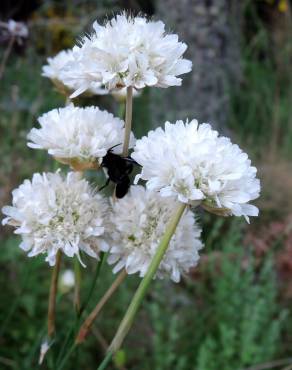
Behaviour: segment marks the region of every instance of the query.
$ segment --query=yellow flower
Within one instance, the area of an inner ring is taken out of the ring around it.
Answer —
[[[288,4],[287,0],[280,0],[278,5],[278,9],[279,11],[284,13],[288,11]]]

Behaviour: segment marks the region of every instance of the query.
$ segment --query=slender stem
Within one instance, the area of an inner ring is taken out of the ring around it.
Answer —
[[[133,298],[123,319],[109,348],[106,356],[100,365],[97,370],[104,370],[110,362],[112,358],[113,354],[117,352],[121,346],[124,339],[130,329],[136,314],[151,282],[168,247],[170,240],[174,233],[184,211],[186,207],[186,204],[179,204],[179,205],[173,216],[170,221],[164,235],[152,260],[146,274],[142,280]]]
[[[80,311],[81,304],[80,301],[80,295],[81,279],[81,275],[80,264],[77,257],[75,257],[74,260],[74,271],[75,277],[74,296],[74,305],[77,315],[79,315]]]
[[[108,344],[106,340],[102,334],[99,329],[96,325],[93,325],[91,329],[92,332],[95,337],[105,353],[106,355],[107,353]],[[121,365],[122,364],[115,363],[115,367],[119,370],[127,370],[125,366]]]
[[[130,87],[127,87],[127,93],[126,108],[125,127],[124,141],[123,146],[123,150],[122,154],[124,157],[128,156],[130,137],[131,133],[132,115],[132,111],[133,89],[130,85]]]
[[[63,369],[66,363],[71,355],[74,351],[76,346],[75,343],[73,343],[69,350],[65,355],[62,360],[62,361],[58,367],[57,366],[57,370],[59,370]]]
[[[7,48],[4,53],[3,59],[0,66],[0,79],[2,79],[6,65],[8,59],[10,54],[15,40],[15,36],[12,36],[9,41]]]
[[[121,101],[120,103],[119,101],[118,112],[118,117],[122,119],[124,118],[125,110],[125,101]]]
[[[281,359],[265,363],[260,364],[246,368],[239,369],[242,370],[264,370],[273,369],[277,367],[280,367],[291,364],[292,362],[292,358],[288,358],[284,359]],[[288,370],[287,367],[283,369],[281,370]]]
[[[81,344],[85,339],[92,325],[98,314],[102,308],[115,291],[125,278],[127,274],[124,269],[118,276],[111,286],[104,295],[99,302],[95,308],[87,318],[81,327],[75,341],[68,350],[63,357],[60,363],[56,370],[62,370],[68,360],[75,349],[77,345]]]
[[[55,312],[56,302],[57,286],[61,260],[61,253],[62,252],[58,251],[56,257],[56,263],[54,267],[52,272],[50,290],[49,294],[48,315],[48,336],[49,338],[53,336],[55,332]]]
[[[108,351],[104,359],[100,365],[99,366],[97,370],[102,370],[106,369],[107,366],[111,360],[113,355],[113,352],[112,351]]]
[[[81,307],[80,312],[80,317],[86,308],[90,301],[98,279],[103,262],[105,257],[105,253],[103,252],[100,253],[100,258],[96,267],[95,273],[90,287],[89,292],[84,302]]]
[[[93,310],[86,319],[82,325],[76,338],[76,344],[79,344],[83,342],[88,334],[93,323],[96,318],[104,306],[113,294],[124,280],[127,274],[125,270],[123,270],[117,277],[114,281],[113,283],[100,300]]]
[[[120,348],[125,337],[130,329],[133,322],[136,314],[148,289],[151,282],[159,266],[168,247],[170,240],[174,233],[182,215],[187,205],[180,203],[177,208],[170,221],[167,227],[164,235],[151,262],[147,272],[140,284],[134,296],[122,321],[109,348],[109,353],[115,353]]]
[[[71,99],[67,96],[69,95],[66,95],[65,104],[66,107],[70,105],[71,103]]]

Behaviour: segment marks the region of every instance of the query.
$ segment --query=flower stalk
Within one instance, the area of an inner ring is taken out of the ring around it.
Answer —
[[[114,281],[113,283],[100,300],[93,310],[89,315],[82,325],[76,338],[75,343],[78,344],[82,343],[86,338],[90,330],[93,323],[97,317],[101,310],[110,298],[121,284],[124,280],[127,275],[126,270],[123,270],[117,277]]]
[[[136,314],[142,302],[144,297],[157,270],[168,247],[170,241],[182,216],[187,204],[180,203],[174,213],[167,227],[164,235],[161,241],[153,258],[146,274],[142,280],[132,300],[111,344],[110,344],[107,355],[103,362],[98,369],[99,370],[104,369],[105,363],[107,364],[114,353],[116,353],[120,348],[122,344],[124,339],[129,331],[134,320]]]
[[[81,306],[80,299],[81,280],[81,276],[80,263],[77,257],[75,257],[74,260],[74,271],[75,277],[74,296],[74,307],[77,315],[79,315]]]
[[[0,80],[2,79],[7,62],[13,46],[15,41],[15,36],[12,36],[9,41],[7,48],[4,53],[3,59],[0,66]]]
[[[126,110],[125,121],[125,132],[124,137],[123,150],[122,154],[124,157],[128,156],[130,139],[132,120],[132,116],[133,96],[133,89],[130,85],[128,88],[127,86]]]
[[[101,269],[103,265],[103,263],[105,259],[105,252],[101,252],[99,261],[96,267],[95,273],[92,281],[90,289],[87,296],[82,305],[80,311],[80,317],[85,310],[86,310],[89,303],[91,299],[95,288],[97,283],[98,278],[100,274]]]
[[[50,338],[54,335],[55,331],[55,320],[56,298],[57,290],[58,278],[60,269],[61,259],[61,253],[59,250],[56,256],[56,262],[52,272],[50,288],[49,296],[48,311],[48,337]]]

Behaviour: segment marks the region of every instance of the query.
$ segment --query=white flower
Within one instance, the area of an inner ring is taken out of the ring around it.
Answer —
[[[48,64],[43,66],[42,69],[42,75],[51,79],[56,80],[61,80],[61,76],[62,70],[67,63],[74,61],[74,56],[73,58],[72,50],[68,49],[70,50],[66,50],[60,51],[56,56],[47,58],[47,62]]]
[[[128,16],[124,13],[113,18],[102,26],[95,22],[93,26],[94,31],[91,35],[84,38],[81,46],[73,47],[73,55],[80,68],[79,76],[67,69],[67,83],[70,83],[70,76],[80,86],[72,96],[74,97],[86,90],[94,83],[102,84],[109,89],[126,87],[130,86],[140,89],[146,86],[167,87],[181,85],[181,78],[176,77],[191,71],[192,64],[189,60],[183,59],[183,54],[187,48],[186,44],[178,41],[178,36],[174,34],[166,34],[164,22],[147,20],[143,17],[134,17]]]
[[[114,273],[125,267],[128,274],[138,273],[143,278],[155,253],[161,239],[164,234],[166,226],[176,206],[176,202],[171,199],[164,199],[160,197],[158,193],[152,192],[141,186],[136,185],[131,187],[127,195],[123,198],[118,200],[113,203],[113,209],[112,222],[114,226],[112,236],[114,240],[113,245],[110,250],[108,262],[117,265],[113,268]],[[198,251],[202,248],[202,244],[199,238],[201,233],[200,229],[196,223],[193,213],[187,209],[182,217],[157,272],[157,277],[162,278],[168,275],[173,281],[178,282],[182,273],[188,272],[190,268],[196,265],[199,259]]]
[[[28,146],[35,149],[47,149],[48,153],[63,162],[68,163],[77,168],[82,169],[82,163],[85,169],[98,165],[109,149],[116,146],[113,150],[116,154],[122,152],[122,145],[124,138],[124,122],[106,111],[102,111],[95,107],[91,107],[81,108],[70,105],[64,108],[55,109],[41,116],[38,120],[41,126],[39,129],[33,128],[28,135]],[[130,145],[132,148],[134,141],[134,137],[132,134]]]
[[[47,64],[43,66],[42,71],[42,76],[47,77],[53,80],[58,80],[62,83],[63,83],[62,78],[62,69],[70,62],[74,62],[74,60],[73,53],[71,49],[67,50],[63,50],[53,57],[47,59]],[[74,89],[75,87],[73,81],[72,84],[67,87]]]
[[[41,345],[39,359],[39,365],[41,365],[42,364],[44,359],[46,355],[46,354],[50,348],[52,343],[50,345],[47,339],[45,339],[42,343]]]
[[[78,87],[78,83],[77,85],[75,79],[72,75],[78,77],[80,73],[80,67],[79,65],[73,56],[73,52],[72,48],[67,50],[63,50],[53,57],[47,59],[47,65],[42,66],[42,75],[51,79],[61,90],[65,90],[67,88],[70,92],[75,91]],[[90,88],[88,92],[95,95],[103,95],[109,93],[104,89],[103,89],[100,83],[94,82],[96,83],[91,84]],[[70,72],[70,79],[66,78],[68,69]]]
[[[52,267],[55,263],[56,255],[59,250],[70,257],[77,256],[80,260],[80,250],[97,259],[99,251],[104,251],[108,249],[107,237],[105,231],[106,224],[105,215],[108,209],[107,203],[102,196],[93,192],[87,181],[81,178],[81,174],[71,172],[64,178],[58,173],[34,174],[32,181],[26,180],[16,189],[12,192],[13,198],[13,205],[3,207],[2,212],[8,217],[1,221],[3,225],[8,224],[16,227],[15,233],[22,236],[21,248],[28,252],[29,257],[41,254],[47,254],[46,260]]]
[[[162,196],[174,196],[184,203],[196,204],[201,203],[207,210],[226,215],[244,216],[248,221],[248,216],[258,216],[258,208],[248,203],[259,196],[260,188],[260,183],[256,176],[257,169],[251,166],[251,162],[248,157],[237,145],[233,145],[228,138],[218,136],[217,132],[213,130],[209,124],[199,124],[195,119],[190,122],[177,121],[174,125],[166,121],[165,130],[159,128],[148,133],[148,136],[137,141],[132,157],[142,166],[142,172],[136,179],[141,178],[147,181],[146,185],[149,189],[159,191]]]
[[[7,29],[12,36],[22,38],[27,38],[29,33],[28,30],[27,26],[22,22],[17,22],[11,19],[7,22]]]
[[[75,277],[74,272],[70,269],[66,269],[61,275],[59,281],[59,288],[62,293],[66,293],[66,292],[70,291],[70,289],[74,287],[75,283]]]

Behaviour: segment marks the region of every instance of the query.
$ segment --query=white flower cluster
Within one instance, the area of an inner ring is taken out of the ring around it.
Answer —
[[[12,46],[15,42],[19,45],[22,45],[25,39],[27,39],[29,35],[29,31],[27,26],[25,23],[16,21],[12,19],[11,19],[6,22],[4,22],[0,21],[0,28],[1,42],[6,41],[11,43]]]
[[[74,287],[75,283],[75,275],[72,269],[66,269],[61,275],[58,283],[60,291],[64,294],[68,292]]]
[[[226,216],[232,215],[248,217],[258,215],[258,209],[250,203],[259,196],[260,184],[256,176],[256,171],[245,153],[227,138],[221,137],[207,124],[200,124],[195,120],[188,122],[178,121],[174,124],[167,122],[164,129],[158,128],[136,142],[133,134],[130,135],[130,148],[135,147],[131,157],[141,166],[141,173],[135,177],[146,181],[146,188],[138,185],[132,186],[122,199],[115,199],[110,206],[101,195],[94,192],[86,180],[80,179],[80,174],[71,172],[64,178],[59,173],[35,174],[32,181],[27,180],[17,189],[13,191],[13,207],[3,207],[3,213],[7,216],[2,223],[16,226],[16,233],[22,236],[21,248],[29,252],[29,257],[44,253],[50,265],[55,265],[56,254],[60,251],[70,257],[77,256],[80,260],[80,250],[97,259],[100,251],[109,251],[108,262],[114,265],[114,273],[124,268],[130,274],[135,273],[144,276],[156,252],[172,213],[179,203],[190,205],[200,205],[210,212]],[[76,96],[86,91],[97,93],[119,93],[118,99],[123,100],[128,86],[140,90],[146,86],[167,87],[181,84],[180,75],[191,71],[191,62],[182,58],[187,46],[178,40],[178,35],[166,34],[164,24],[141,17],[133,17],[121,14],[102,25],[93,23],[94,32],[71,50],[61,52],[54,58],[48,58],[48,65],[43,67],[43,75],[52,79],[61,90],[66,88]],[[128,119],[126,131],[124,121],[94,107],[81,108],[70,105],[64,108],[55,109],[39,117],[40,128],[33,128],[28,135],[28,146],[35,149],[44,149],[62,163],[69,164],[74,170],[97,169],[114,160],[114,166],[111,171],[119,180],[115,183],[128,189],[133,163],[130,158],[122,158],[121,154],[125,136],[130,132]],[[177,283],[181,275],[197,264],[202,243],[200,239],[201,231],[188,207],[184,212],[156,274],[158,278],[169,277]],[[103,159],[107,155],[108,162]]]
[[[13,20],[14,19],[10,19],[7,23],[7,29],[11,35],[17,38],[27,38],[29,34],[29,32],[26,24],[22,22],[18,22]]]
[[[110,255],[108,261],[111,264],[116,264],[113,270],[115,273],[125,267],[128,274],[138,273],[142,277],[145,275],[165,231],[166,226],[172,213],[177,205],[175,201],[164,199],[157,193],[147,190],[141,186],[137,185],[131,187],[129,192],[124,198],[120,199],[113,203],[113,212],[112,216],[113,230],[113,244],[110,250]],[[198,252],[203,246],[199,238],[201,233],[200,229],[196,223],[193,213],[188,209],[182,217],[157,272],[157,277],[162,278],[168,276],[175,282],[179,282],[181,274],[188,271],[197,264],[199,257]]]
[[[117,153],[121,153],[124,133],[124,122],[106,111],[102,111],[95,107],[91,107],[81,108],[70,105],[64,108],[55,109],[41,116],[38,120],[41,126],[39,129],[33,128],[28,135],[29,142],[28,146],[35,149],[47,149],[48,153],[63,162],[81,169],[86,168],[97,167],[109,149],[113,148],[113,152]],[[132,133],[130,143],[131,148],[134,143],[134,137]]]
[[[81,178],[80,173],[71,172],[64,178],[58,173],[34,174],[32,181],[25,180],[23,184],[13,191],[13,206],[4,206],[2,211],[7,217],[1,222],[16,227],[15,233],[22,236],[21,248],[28,252],[29,257],[41,254],[47,254],[46,260],[51,266],[55,264],[57,252],[60,250],[69,257],[77,256],[80,260],[80,250],[97,259],[99,251],[105,251],[109,250],[108,238],[106,234],[106,215],[108,208],[106,200],[99,194],[93,192],[87,181]]]
[[[42,66],[42,75],[53,80],[60,80],[61,83],[62,81],[62,73],[63,69],[69,62],[73,62],[74,60],[73,54],[72,50],[68,49],[69,50],[63,50],[53,57],[49,57],[47,60],[47,65]],[[67,87],[71,87],[75,85],[70,85]]]
[[[66,77],[67,75],[67,70],[70,70],[70,76],[76,76],[80,73],[80,69],[78,64],[75,60],[73,56],[73,52],[72,48],[67,50],[63,50],[53,57],[47,59],[47,64],[42,67],[42,75],[52,80],[60,90],[66,92],[66,94],[69,89],[69,93],[74,91],[78,89],[78,85],[75,78],[73,77],[68,80]],[[106,90],[102,88],[101,84],[96,82],[91,84],[90,89],[88,89],[88,93],[96,95],[102,95],[107,94]]]
[[[91,35],[84,38],[81,46],[74,46],[73,51],[74,62],[68,64],[64,70],[64,82],[68,85],[73,84],[78,87],[72,98],[91,88],[96,84],[100,86],[104,85],[108,90],[130,86],[140,89],[146,86],[167,87],[181,85],[181,78],[177,77],[191,70],[192,63],[182,57],[187,47],[184,43],[178,41],[178,36],[174,34],[166,34],[164,22],[150,21],[143,17],[133,17],[123,14],[115,17],[102,26],[95,22],[93,25],[94,31]],[[75,65],[78,65],[78,72],[76,73]]]
[[[217,131],[213,130],[209,124],[199,124],[195,119],[190,122],[177,121],[174,125],[168,122],[165,125],[165,130],[158,128],[154,131],[149,132],[148,136],[144,137],[136,143],[132,156],[142,167],[141,173],[136,180],[140,178],[147,181],[146,185],[148,189],[160,192],[162,197],[175,196],[180,202],[194,204],[202,203],[209,210],[229,215],[245,216],[248,221],[248,216],[258,216],[258,208],[248,203],[259,196],[260,184],[256,176],[257,169],[251,166],[251,162],[246,154],[236,145],[232,144],[227,137],[219,137]]]

